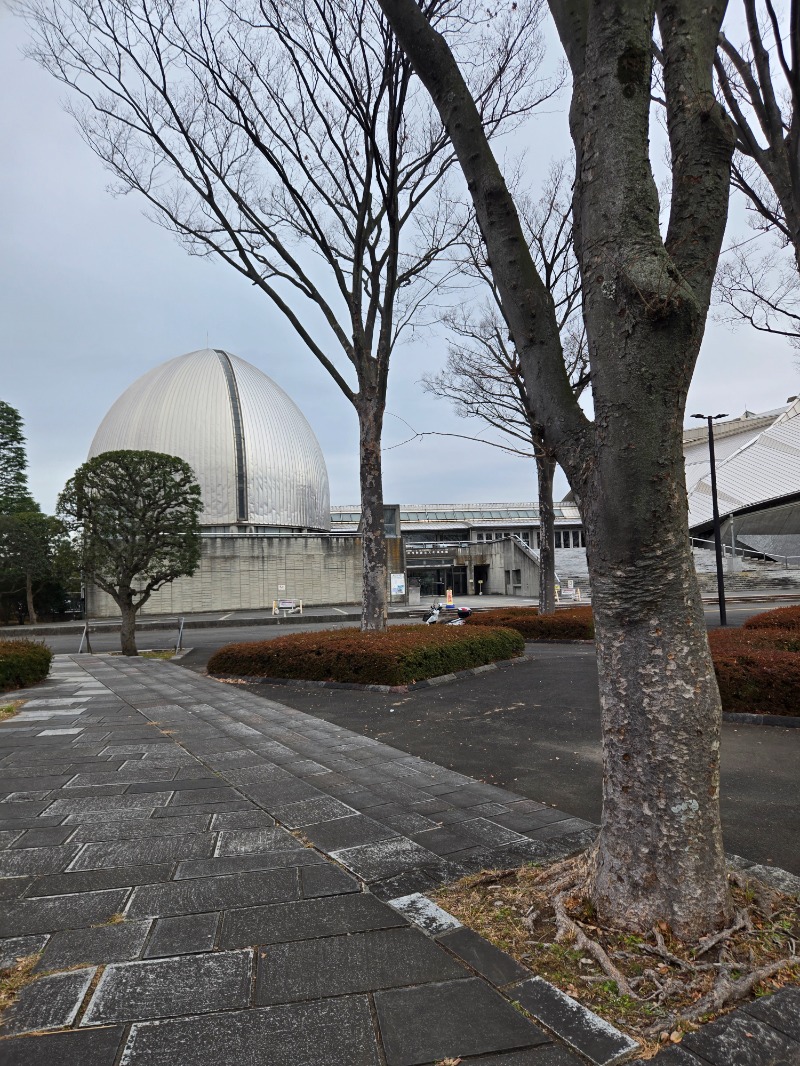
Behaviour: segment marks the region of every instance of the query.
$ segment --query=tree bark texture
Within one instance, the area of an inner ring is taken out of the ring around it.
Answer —
[[[543,449],[540,440],[535,454],[537,474],[540,525],[539,566],[539,614],[552,614],[555,610],[555,585],[556,581],[555,562],[555,532],[553,494],[553,482],[556,464],[555,459]]]
[[[135,635],[136,609],[130,600],[123,599],[118,601],[121,613],[121,651],[124,656],[138,656]]]
[[[595,416],[593,425],[583,416],[568,385],[552,307],[525,244],[516,210],[481,128],[471,96],[442,38],[431,30],[413,0],[379,0],[437,106],[451,136],[470,190],[500,296],[520,356],[533,416],[569,478],[582,507],[595,617],[603,724],[604,802],[600,835],[593,853],[591,893],[601,921],[641,932],[665,920],[679,937],[690,940],[724,925],[730,913],[718,805],[721,710],[688,541],[682,433],[686,396],[701,342],[727,214],[733,133],[713,94],[712,65],[725,2],[619,0],[551,0],[550,4],[573,74],[570,126],[576,153],[574,241],[581,274]],[[660,237],[658,196],[649,158],[653,28],[657,10],[664,58],[664,84],[673,178],[667,237]]]
[[[387,553],[385,533],[382,475],[381,437],[383,408],[370,403],[358,408],[360,436],[361,527],[363,571],[361,627],[362,631],[379,631],[385,629],[387,621]]]
[[[27,611],[30,623],[35,625],[37,622],[37,615],[35,609],[33,597],[33,587],[31,574],[28,572],[26,575],[26,591]]]

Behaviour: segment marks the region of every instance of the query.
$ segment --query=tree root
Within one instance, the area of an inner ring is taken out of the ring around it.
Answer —
[[[749,916],[745,910],[741,910],[737,912],[734,923],[728,928],[716,934],[710,935],[701,939],[700,944],[694,954],[696,960],[708,952],[717,945],[727,940],[736,933],[744,929],[748,931],[752,931],[752,923]]]
[[[620,993],[636,998],[638,997],[625,977],[612,961],[603,948],[598,942],[588,937],[576,922],[566,914],[565,901],[569,894],[569,890],[564,890],[555,897],[553,904],[557,930],[555,940],[560,941],[567,938],[574,939],[577,947],[593,957],[608,976],[616,982]]]
[[[662,1031],[671,1029],[681,1023],[696,1021],[706,1014],[716,1013],[724,1008],[735,1004],[749,995],[757,984],[773,976],[781,970],[800,963],[800,956],[795,955],[768,964],[734,981],[730,981],[730,970],[721,973],[711,991],[682,1012],[676,1013],[666,1020],[663,1019],[646,1031],[648,1036],[655,1037]]]

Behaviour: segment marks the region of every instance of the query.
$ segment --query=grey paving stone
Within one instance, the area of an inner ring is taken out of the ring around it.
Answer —
[[[704,1026],[696,1032],[685,1035],[682,1046],[713,1066],[796,1066],[800,1060],[800,1043],[748,1013],[741,1011],[721,1018]]]
[[[140,762],[112,771],[101,770],[84,772],[77,774],[65,785],[65,789],[85,786],[139,782],[163,782],[160,786],[162,791],[165,787],[164,782],[170,781],[175,775],[176,769],[172,767],[149,767]]]
[[[186,835],[207,832],[211,820],[208,814],[194,814],[186,818],[156,819],[152,818],[145,812],[141,812],[141,816],[127,817],[119,821],[103,821],[79,824],[75,826],[75,836],[71,839],[73,843],[97,842],[107,840],[132,840],[136,839]]]
[[[159,883],[171,880],[172,864],[161,864],[152,866],[115,867],[111,869],[59,874],[36,879],[27,892],[28,897],[60,896],[86,892],[95,892],[109,889]]]
[[[260,854],[193,860],[179,863],[174,874],[175,881],[189,878],[224,875],[250,871],[278,869],[311,865],[323,865],[326,861],[322,855],[310,849],[298,845],[294,848]]]
[[[791,895],[800,896],[800,877],[782,869],[757,864],[748,868],[747,875],[755,877],[781,892]]]
[[[204,1059],[213,1062],[224,1061],[224,1056],[243,1066],[328,1066],[380,1066],[368,1001],[363,995],[309,1004],[299,1004],[154,1023],[133,1025],[121,1066],[198,1066],[198,1048],[204,1048]]]
[[[156,920],[153,927],[153,931],[144,954],[148,958],[171,956],[202,952],[207,952],[212,950],[220,917],[220,913],[208,913],[165,918]]]
[[[41,1036],[31,1036],[8,1039],[2,1042],[3,1066],[113,1066],[124,1031],[122,1027],[116,1026],[82,1031],[76,1030]]]
[[[49,847],[64,844],[75,832],[74,826],[56,826],[47,828],[26,830],[10,847],[14,850],[21,848],[30,848]]]
[[[422,846],[440,856],[448,856],[460,851],[474,847],[475,843],[474,839],[455,830],[442,827],[410,833],[411,838]]]
[[[419,1066],[449,1057],[454,1058],[546,1044],[548,1040],[544,1033],[526,1019],[498,994],[477,977],[461,981],[426,985],[416,988],[375,992],[375,1002],[388,1066]]]
[[[332,857],[362,878],[367,881],[382,880],[414,867],[424,867],[436,863],[439,857],[412,841],[399,837],[346,849],[331,851]]]
[[[472,840],[478,844],[483,844],[492,847],[497,847],[507,843],[521,842],[526,839],[519,833],[489,819],[479,817],[459,823],[458,833]]]
[[[244,797],[241,801],[235,802],[198,803],[190,806],[179,806],[159,807],[154,810],[153,817],[160,819],[183,818],[188,814],[206,814],[210,815],[251,810],[251,805]]]
[[[127,913],[128,918],[159,917],[189,913],[204,912],[278,902],[288,902],[299,898],[299,882],[297,868],[229,876],[211,877],[136,888]]]
[[[78,850],[77,846],[71,845],[0,851],[0,877],[5,877],[53,873],[64,869],[76,855]]]
[[[231,787],[220,787],[217,781],[217,787],[201,789],[187,788],[175,791],[170,804],[171,807],[190,806],[200,804],[238,802],[242,800],[241,794]]]
[[[193,790],[207,792],[211,789],[219,789],[222,783],[219,777],[181,777],[170,780],[168,787],[181,791]],[[164,785],[157,782],[140,782],[128,786],[125,794],[138,794],[163,789]]]
[[[635,1042],[576,1001],[539,977],[533,977],[509,988],[506,994],[518,1002],[533,1016],[570,1047],[598,1066],[611,1066],[628,1057],[638,1046]]]
[[[410,922],[423,930],[429,935],[433,936],[451,930],[460,928],[461,924],[457,919],[420,892],[416,892],[387,900],[388,904],[395,910],[407,917]]]
[[[462,927],[439,935],[436,939],[466,962],[475,970],[496,986],[500,986],[523,979],[530,975],[529,971],[510,956],[470,929]]]
[[[223,830],[269,827],[274,826],[275,820],[264,812],[254,808],[240,812],[215,814],[212,818],[211,827],[212,831]]]
[[[86,843],[70,865],[68,871],[93,870],[144,863],[153,864],[173,860],[210,857],[214,852],[217,835],[209,833],[201,835],[171,836],[155,839],[143,839],[134,841]]]
[[[548,840],[570,835],[588,830],[596,830],[595,826],[591,823],[579,818],[568,818],[563,820],[557,821],[535,830],[529,832],[530,837],[537,840]]]
[[[84,893],[19,901],[0,911],[0,936],[8,936],[16,934],[52,932],[62,929],[80,927],[105,921],[120,910],[128,894],[126,889]]]
[[[162,1018],[191,1013],[197,1014],[248,1006],[252,953],[248,951],[209,953],[110,965],[105,969],[82,1020],[82,1025],[128,1020]]]
[[[24,830],[4,830],[0,832],[0,849],[4,849],[8,847],[16,840],[20,838],[23,834]]]
[[[95,965],[132,960],[138,957],[144,945],[150,926],[150,921],[137,922],[120,922],[107,925],[57,932],[50,939],[36,968],[40,971],[57,970],[79,965]]]
[[[237,830],[225,830],[220,833],[218,847],[216,853],[219,857],[251,855],[279,850],[283,848],[291,849],[298,847],[298,840],[285,830],[278,828],[256,828]]]
[[[0,941],[0,970],[14,966],[19,958],[26,957],[33,954],[37,954],[42,950],[48,939],[48,935],[29,935],[31,936],[11,937]]]
[[[144,808],[148,809],[166,805],[173,794],[167,791],[137,796],[119,795],[121,796],[61,798],[55,800],[47,807],[46,815],[72,817],[78,815],[94,815],[100,812],[119,812]]]
[[[224,948],[244,947],[333,936],[347,933],[406,926],[404,918],[367,892],[305,900],[293,903],[226,911],[218,944]]]
[[[630,1066],[708,1066],[707,1060],[702,1060],[681,1046],[677,1045],[672,1045],[663,1050],[658,1052],[657,1056],[648,1060],[638,1059],[630,1063]]]
[[[333,864],[307,866],[299,869],[301,893],[304,898],[308,898],[356,892],[360,891],[360,885],[358,881]]]
[[[338,850],[368,843],[398,837],[397,832],[366,816],[357,813],[348,816],[305,826],[303,832],[313,843],[328,853]]]
[[[333,797],[323,796],[280,806],[275,808],[273,812],[279,821],[290,828],[296,828],[336,818],[349,816],[358,813],[354,808]]]
[[[561,1046],[550,1044],[538,1046],[521,1051],[513,1051],[496,1055],[462,1058],[460,1066],[585,1066],[585,1060],[581,1060]],[[697,1061],[692,1066],[698,1066]]]
[[[95,972],[94,967],[44,976],[23,987],[15,1000],[6,1012],[3,1021],[3,1035],[12,1035],[64,1027],[73,1023]]]
[[[23,895],[27,887],[34,879],[28,876],[19,876],[21,877],[5,878],[0,879],[0,900],[9,900],[16,899]]]
[[[800,1043],[800,987],[787,987],[778,992],[768,996],[761,997],[745,1005],[743,1011],[764,1022]]]
[[[416,930],[406,928],[374,931],[273,945],[259,952],[255,1002],[261,1005],[316,999],[378,989],[467,977],[467,973],[442,950]]]

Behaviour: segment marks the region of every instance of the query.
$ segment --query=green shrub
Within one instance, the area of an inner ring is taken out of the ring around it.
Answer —
[[[310,680],[365,684],[401,685],[514,657],[524,651],[524,642],[518,633],[505,628],[487,628],[478,632],[468,627],[415,625],[390,628],[380,634],[351,629],[296,634],[267,641],[231,644],[219,649],[208,661],[208,672],[212,675]]]
[[[516,630],[527,640],[574,640],[578,639],[589,640],[594,639],[594,630],[591,606],[583,606],[557,610],[554,614],[539,615],[537,608],[503,608],[475,613],[469,620],[469,626],[502,626]]]
[[[789,606],[762,613],[750,618],[744,623],[743,628],[749,630],[772,629],[800,631],[800,606]]]
[[[0,640],[0,691],[28,686],[43,681],[48,675],[53,654],[44,643],[25,639],[15,639],[13,640]]]

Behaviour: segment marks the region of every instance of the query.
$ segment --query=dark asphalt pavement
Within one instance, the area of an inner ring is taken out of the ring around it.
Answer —
[[[528,645],[535,661],[512,665],[487,674],[469,677],[437,688],[398,693],[260,685],[248,690],[346,727],[458,771],[552,805],[581,818],[599,822],[601,806],[601,753],[599,707],[594,649],[589,645]],[[726,849],[760,863],[778,865],[800,876],[800,729],[723,724],[721,803]]]

